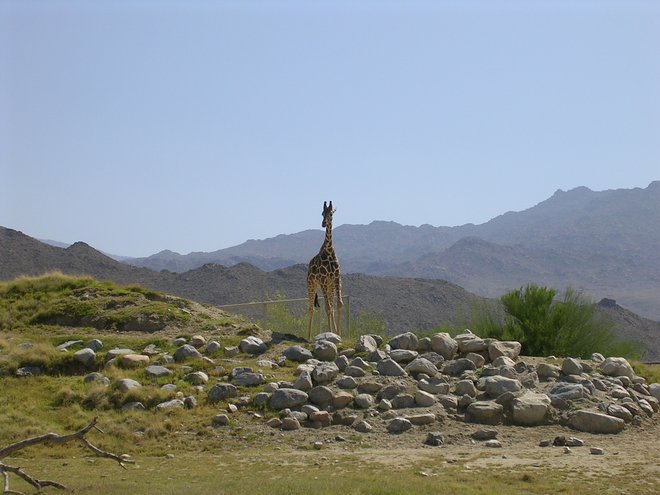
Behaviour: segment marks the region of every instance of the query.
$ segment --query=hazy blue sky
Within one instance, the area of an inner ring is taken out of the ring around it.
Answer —
[[[620,1],[334,1],[14,1],[0,0],[0,224],[36,237],[71,242],[81,239],[100,249],[124,255],[147,255],[166,248],[181,252],[216,250],[256,238],[320,227],[322,201],[332,199],[337,209],[335,225],[390,220],[409,225],[481,223],[505,211],[527,209],[556,191],[584,185],[594,190],[641,187],[660,177],[660,2]]]

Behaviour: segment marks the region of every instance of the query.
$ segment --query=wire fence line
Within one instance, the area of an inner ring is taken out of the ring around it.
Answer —
[[[278,299],[219,305],[218,308],[240,314],[254,322],[272,327],[281,327],[270,329],[287,333],[299,333],[303,335],[302,330],[307,330],[308,298],[289,298],[287,299]],[[323,296],[319,295],[319,307],[315,308],[313,326],[319,334],[324,329],[329,330]],[[350,296],[344,295],[342,299],[344,303],[342,315],[341,325],[342,333],[350,337],[351,323]],[[269,308],[285,306],[286,315],[281,315],[277,318],[270,314]],[[297,332],[292,328],[284,328],[291,325],[298,326],[304,323],[304,328],[298,328]],[[335,306],[335,315],[338,310]]]

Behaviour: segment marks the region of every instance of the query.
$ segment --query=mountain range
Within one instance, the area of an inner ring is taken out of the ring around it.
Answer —
[[[469,224],[455,227],[405,226],[393,222],[375,221],[367,225],[340,225],[333,231],[333,241],[344,272],[447,280],[481,296],[496,297],[508,290],[532,283],[551,286],[561,290],[569,286],[580,289],[596,300],[605,297],[616,299],[632,311],[660,321],[660,182],[654,181],[645,188],[593,191],[583,186],[567,191],[558,190],[552,197],[524,211],[506,213],[480,225]],[[196,252],[185,255],[166,250],[146,258],[126,259],[126,263],[155,270],[183,272],[211,263],[229,266],[241,263],[249,263],[267,271],[307,262],[318,250],[323,238],[322,230],[308,230],[261,240],[251,240],[236,246],[212,252]]]

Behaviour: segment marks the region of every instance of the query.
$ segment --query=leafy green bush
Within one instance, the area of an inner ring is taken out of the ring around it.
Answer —
[[[633,343],[618,341],[614,338],[611,323],[596,314],[596,306],[578,291],[568,288],[561,299],[556,299],[557,290],[530,284],[525,287],[505,293],[500,299],[505,311],[503,323],[499,323],[497,319],[487,314],[483,314],[474,329],[480,336],[496,338],[500,340],[516,340],[522,344],[522,353],[528,355],[545,356],[552,355],[581,357],[586,358],[595,352],[610,355],[633,357],[638,356],[639,350]]]

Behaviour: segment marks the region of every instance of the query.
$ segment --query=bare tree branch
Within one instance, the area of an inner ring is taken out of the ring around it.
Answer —
[[[21,492],[11,490],[9,486],[9,473],[12,473],[34,487],[40,492],[44,487],[49,486],[64,490],[67,488],[63,485],[51,480],[40,480],[29,475],[19,467],[11,466],[1,462],[4,458],[15,452],[34,445],[49,443],[60,444],[78,440],[84,447],[93,452],[98,456],[115,460],[122,468],[126,469],[124,463],[133,463],[133,461],[124,457],[103,450],[95,446],[84,437],[92,428],[102,431],[96,426],[97,418],[95,417],[90,423],[80,430],[68,435],[62,435],[51,433],[30,438],[11,444],[0,450],[0,472],[3,477],[3,495],[25,495]]]

